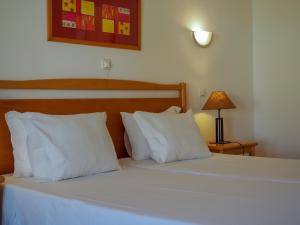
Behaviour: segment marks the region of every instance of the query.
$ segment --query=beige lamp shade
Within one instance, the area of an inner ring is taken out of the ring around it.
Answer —
[[[210,96],[205,104],[202,109],[204,110],[208,110],[225,109],[231,109],[236,108],[236,107],[224,91],[214,91]]]

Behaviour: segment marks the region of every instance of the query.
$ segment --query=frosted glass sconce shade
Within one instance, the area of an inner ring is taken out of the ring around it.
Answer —
[[[212,39],[212,32],[204,31],[193,31],[193,35],[196,42],[196,43],[202,47],[206,47],[211,43]]]

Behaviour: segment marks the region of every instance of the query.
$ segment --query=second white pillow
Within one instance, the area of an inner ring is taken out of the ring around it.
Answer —
[[[124,139],[124,143],[127,151],[130,156],[135,160],[142,160],[149,159],[150,157],[150,150],[147,142],[144,136],[134,118],[132,113],[122,112],[121,111],[122,120],[125,127]],[[171,114],[180,113],[181,109],[180,107],[176,106],[171,106],[171,107],[166,110],[167,111],[161,112],[164,113]]]
[[[178,114],[161,114],[142,112],[137,112],[132,115],[146,139],[149,145],[152,159],[159,163],[163,163],[181,160],[210,157],[211,153],[208,148],[200,133],[200,131],[195,122],[191,110],[186,113]]]

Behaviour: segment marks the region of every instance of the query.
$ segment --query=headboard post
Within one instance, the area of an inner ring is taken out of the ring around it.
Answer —
[[[181,104],[182,112],[186,112],[187,110],[187,87],[186,83],[180,83],[181,88],[180,91]]]

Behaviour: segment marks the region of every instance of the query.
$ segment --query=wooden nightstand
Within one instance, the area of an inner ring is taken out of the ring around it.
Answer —
[[[210,150],[211,151],[216,153],[231,154],[239,155],[240,154],[245,155],[243,154],[248,154],[251,156],[255,156],[255,147],[259,144],[256,142],[247,141],[243,141],[238,143],[236,142],[229,143],[223,144],[209,144],[208,146]]]

